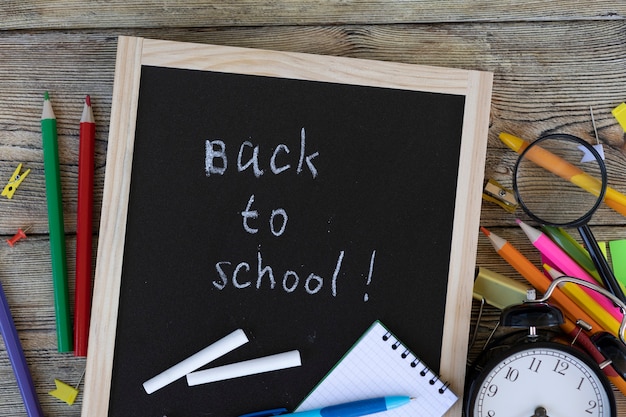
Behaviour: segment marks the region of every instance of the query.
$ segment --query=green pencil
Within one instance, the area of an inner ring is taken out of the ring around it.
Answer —
[[[58,146],[56,118],[47,91],[45,94],[41,121],[46,191],[48,210],[51,258],[55,308],[57,329],[58,352],[68,352],[73,350],[72,341],[72,330],[69,301],[68,278],[66,256],[64,224]]]

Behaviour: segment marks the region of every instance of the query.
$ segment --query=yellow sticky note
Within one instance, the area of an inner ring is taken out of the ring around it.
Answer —
[[[597,242],[599,247],[605,258],[606,259],[608,259],[607,250],[607,242],[606,242],[601,241]]]
[[[612,110],[612,113],[622,127],[625,132],[626,130],[626,103],[621,103],[621,104]]]
[[[49,394],[65,402],[70,405],[74,403],[79,391],[75,388],[57,379],[54,380],[56,387],[56,389],[48,393]]]

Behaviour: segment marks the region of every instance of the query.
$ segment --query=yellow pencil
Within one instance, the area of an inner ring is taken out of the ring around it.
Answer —
[[[619,328],[621,323],[616,320],[610,313],[603,308],[579,286],[573,283],[566,283],[560,287],[563,292],[601,326],[607,331],[619,338]],[[553,279],[555,279],[565,275],[546,264],[542,266],[549,273]]]
[[[589,176],[579,169],[562,160],[557,156],[539,147],[533,149],[532,154],[527,156],[534,162],[547,169],[579,186],[589,192],[597,196],[601,185],[600,181]],[[607,186],[604,198],[604,202],[615,211],[626,217],[626,195],[623,194],[612,188]],[[499,136],[501,141],[514,151],[520,154],[531,144],[523,139],[507,133],[503,132]],[[558,173],[556,166],[561,168]]]

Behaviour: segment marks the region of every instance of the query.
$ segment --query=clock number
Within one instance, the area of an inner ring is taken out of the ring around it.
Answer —
[[[487,412],[487,416],[490,417],[495,417],[495,415],[496,415],[494,410],[490,410]]]
[[[561,375],[565,375],[565,371],[569,368],[569,364],[558,359],[553,371]]]
[[[589,403],[590,407],[584,411],[589,414],[593,414],[593,411],[591,411],[597,407],[597,403],[593,400],[590,400]]]
[[[518,379],[519,375],[519,371],[517,369],[510,367],[509,367],[507,372],[505,378],[506,379],[512,382],[514,382]]]
[[[497,394],[498,390],[498,386],[494,384],[493,384],[488,387],[488,391],[487,396],[489,397],[493,397]]]
[[[585,380],[584,377],[581,377],[580,383],[578,385],[577,390],[579,390],[580,391],[583,384]]]
[[[542,362],[542,361],[536,358],[533,358],[531,363],[528,369],[536,373],[538,373],[539,368]]]

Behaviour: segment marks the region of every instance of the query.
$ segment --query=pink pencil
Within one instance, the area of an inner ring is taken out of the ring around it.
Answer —
[[[547,236],[539,230],[530,226],[517,218],[517,222],[530,240],[532,244],[564,274],[570,276],[584,280],[595,285],[598,285],[596,280],[581,267],[565,252]],[[587,287],[583,287],[583,290],[604,309],[609,313],[620,323],[623,316],[619,309],[609,299]]]

